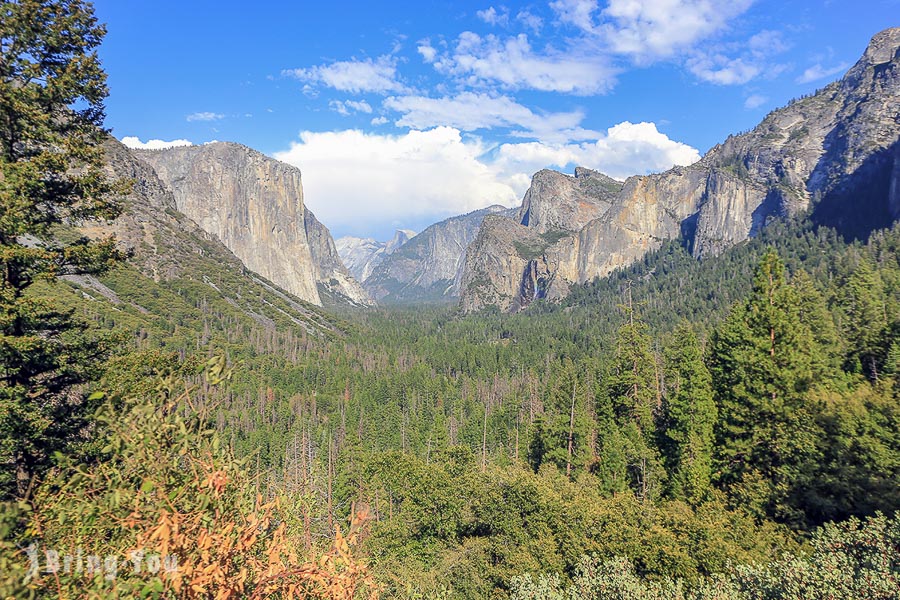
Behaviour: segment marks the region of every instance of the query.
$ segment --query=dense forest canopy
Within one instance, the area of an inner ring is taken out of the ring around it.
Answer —
[[[885,228],[860,241],[801,218],[773,223],[754,238],[720,255],[697,262],[678,239],[605,278],[578,287],[560,304],[537,302],[524,312],[463,315],[448,305],[328,312],[253,290],[237,303],[218,288],[246,284],[223,266],[186,262],[179,277],[149,278],[108,239],[92,240],[78,234],[78,225],[117,216],[129,187],[102,174],[104,77],[94,51],[104,32],[81,1],[26,0],[3,3],[0,97],[0,278],[0,494],[0,594],[4,597],[73,597],[520,598],[900,598],[900,293],[900,227]],[[93,274],[104,287],[88,288],[60,275]],[[320,326],[299,326],[289,312],[297,309]],[[95,293],[109,289],[117,303]]]

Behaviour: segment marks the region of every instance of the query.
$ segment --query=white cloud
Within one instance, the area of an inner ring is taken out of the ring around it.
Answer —
[[[485,10],[480,10],[476,12],[476,16],[487,24],[494,26],[506,26],[509,21],[509,10],[502,6],[499,11],[492,6]]]
[[[387,124],[390,120],[383,116],[379,116],[372,119],[371,122],[372,125],[377,126]]]
[[[401,113],[401,118],[395,122],[397,126],[421,129],[444,125],[470,131],[483,129],[516,127],[525,129],[513,133],[519,136],[535,137],[547,141],[564,141],[596,137],[596,132],[583,130],[579,126],[585,115],[580,112],[538,114],[506,96],[494,96],[482,93],[464,92],[453,97],[434,98],[418,96],[388,97],[383,104],[385,108]]]
[[[556,145],[536,142],[500,145],[494,164],[503,173],[510,177],[518,173],[532,173],[544,167],[564,168],[568,165],[582,165],[600,171],[615,178],[623,179],[632,175],[663,171],[675,165],[689,165],[701,159],[697,149],[671,139],[657,130],[655,123],[646,122],[634,124],[626,121],[608,129],[605,135],[595,141],[578,144]]]
[[[613,87],[617,70],[612,67],[604,55],[577,49],[562,52],[549,47],[541,52],[533,51],[526,34],[503,39],[493,35],[483,37],[471,32],[464,32],[458,37],[456,46],[450,55],[442,57],[434,63],[439,71],[458,77],[462,83],[470,86],[499,84],[510,89],[529,89],[586,95],[604,93]]]
[[[720,85],[742,85],[759,77],[774,78],[785,70],[786,65],[773,62],[773,57],[787,50],[789,46],[779,31],[764,30],[754,35],[744,43],[721,44],[694,53],[686,62],[687,69],[701,80]]]
[[[495,203],[515,205],[519,195],[509,186],[499,181],[490,167],[477,158],[487,150],[479,141],[464,141],[459,131],[448,127],[439,127],[428,131],[412,131],[400,136],[369,134],[355,130],[318,133],[302,131],[299,142],[292,143],[289,150],[275,154],[276,158],[303,169],[305,200],[318,218],[328,225],[365,233],[378,225],[458,214]]]
[[[562,20],[602,36],[614,52],[630,56],[640,62],[673,56],[678,51],[692,48],[700,41],[724,29],[730,20],[744,13],[752,4],[754,0],[731,0],[724,2],[713,0],[611,0],[601,14],[603,23],[595,26],[592,16],[597,4],[588,0],[561,0],[552,4]]]
[[[146,142],[142,142],[138,137],[132,136],[126,136],[121,139],[122,144],[129,148],[138,149],[146,149],[155,150],[183,146],[189,146],[194,145],[190,141],[183,139],[178,139],[170,141],[166,141],[158,139],[151,139]]]
[[[796,79],[796,83],[803,84],[831,77],[845,71],[848,67],[848,63],[841,63],[832,67],[824,67],[819,63],[808,68]]]
[[[595,28],[593,20],[593,14],[599,6],[595,0],[557,0],[550,3],[550,8],[554,11],[561,22],[572,25],[587,32],[593,33]]]
[[[343,101],[335,100],[329,101],[329,107],[336,112],[344,116],[348,116],[353,113],[360,113],[371,114],[373,111],[372,107],[365,100],[359,101],[347,100]]]
[[[631,57],[640,63],[671,57],[680,51],[692,49],[698,42],[717,33],[725,28],[730,20],[745,12],[755,0],[731,0],[727,2],[712,0],[610,0],[602,11],[596,0],[555,0],[549,4],[560,23],[572,26],[603,42],[610,51]]]
[[[530,29],[536,33],[539,33],[543,26],[543,19],[527,10],[522,10],[516,16],[516,20],[522,23],[526,28]]]
[[[768,30],[763,30],[752,36],[747,44],[749,49],[758,56],[768,56],[784,52],[790,48],[790,44],[785,40],[782,33],[778,31]]]
[[[762,66],[747,61],[741,58],[732,58],[719,54],[715,55],[705,55],[697,56],[688,60],[687,66],[690,71],[701,80],[720,85],[740,85],[748,82],[762,73]]]
[[[419,42],[417,48],[417,52],[422,56],[424,61],[428,63],[433,63],[435,60],[437,54],[437,50],[431,45],[430,41],[426,39]]]
[[[191,122],[199,121],[204,122],[209,122],[218,120],[223,119],[226,115],[212,112],[196,112],[186,116],[186,121]]]
[[[755,109],[763,105],[768,102],[768,98],[765,96],[757,94],[753,94],[746,98],[744,105],[746,109]]]
[[[397,58],[385,54],[375,59],[337,61],[327,65],[320,65],[307,68],[289,69],[282,71],[282,75],[292,77],[312,85],[323,85],[341,91],[354,93],[369,92],[383,93],[402,92],[406,87],[400,82],[397,70]]]
[[[442,127],[395,136],[366,133],[356,130],[317,133],[303,131],[298,142],[292,143],[290,149],[276,154],[276,158],[303,169],[305,201],[323,222],[342,231],[366,234],[379,227],[438,219],[498,203],[510,206],[518,205],[535,172],[545,167],[565,168],[574,164],[596,169],[618,178],[665,170],[676,164],[690,164],[700,159],[696,149],[670,139],[658,131],[655,124],[624,122],[610,128],[598,139],[578,144],[551,144],[540,142],[510,143],[491,149],[476,138],[464,138],[457,128]]]

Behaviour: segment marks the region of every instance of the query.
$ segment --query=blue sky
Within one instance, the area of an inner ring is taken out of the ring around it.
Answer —
[[[570,171],[576,163],[622,178],[692,162],[727,135],[751,128],[770,110],[839,78],[860,56],[873,33],[900,24],[900,0],[730,0],[557,0],[546,2],[266,2],[187,0],[95,0],[96,13],[110,29],[101,51],[111,91],[107,104],[107,126],[129,143],[237,141],[302,168],[306,203],[337,237],[348,234],[387,239],[397,227],[419,230],[435,220],[495,203],[517,205],[534,171],[546,167]]]

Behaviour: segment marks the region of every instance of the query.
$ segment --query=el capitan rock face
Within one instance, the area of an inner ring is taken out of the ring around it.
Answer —
[[[358,304],[370,304],[368,296],[341,263],[329,232],[304,205],[300,170],[238,144],[217,142],[199,146],[180,147],[156,151],[134,151],[139,158],[149,164],[174,195],[177,209],[193,220],[205,231],[217,237],[249,268],[300,298],[314,304],[322,305],[321,291],[335,294]]]
[[[215,236],[204,230],[178,210],[173,193],[159,178],[153,168],[116,140],[109,138],[104,143],[106,171],[112,178],[130,180],[134,184],[129,194],[122,199],[123,211],[114,221],[102,223],[90,221],[78,228],[82,233],[93,238],[114,235],[122,247],[133,251],[128,263],[142,276],[161,284],[164,289],[176,290],[185,285],[207,287],[209,295],[222,297],[229,305],[263,327],[275,327],[274,314],[316,336],[339,331],[322,311],[274,286],[262,277],[252,272]],[[130,294],[121,296],[94,276],[68,275],[66,279],[82,288],[83,292],[94,298],[103,297],[114,306],[129,304],[143,314],[170,317],[159,314],[160,306],[149,305],[149,309],[140,305],[141,298]]]
[[[481,231],[467,254],[460,304],[465,311],[495,305],[504,310],[518,310],[537,298],[554,298],[570,285],[605,276],[617,268],[629,265],[667,240],[682,237],[696,258],[714,255],[756,234],[770,219],[807,213],[814,222],[837,227],[844,235],[859,237],[900,217],[900,186],[898,137],[900,133],[900,29],[895,28],[876,34],[861,60],[841,80],[769,114],[756,128],[714,147],[699,162],[655,175],[629,178],[616,194],[611,185],[600,184],[594,189],[580,189],[581,199],[560,191],[561,174],[537,173],[515,220],[493,221]],[[574,235],[565,235],[566,228],[578,228]],[[545,234],[538,244],[532,233]]]

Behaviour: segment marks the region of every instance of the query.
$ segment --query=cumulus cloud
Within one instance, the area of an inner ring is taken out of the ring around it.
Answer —
[[[287,69],[282,71],[283,76],[295,78],[310,85],[323,85],[341,91],[353,93],[373,92],[380,93],[401,92],[406,88],[400,81],[397,71],[397,59],[389,55],[383,55],[374,60],[370,58],[359,60],[338,61],[325,65],[318,65],[307,68]]]
[[[538,142],[507,144],[500,146],[493,165],[508,177],[512,177],[519,173],[532,173],[544,167],[564,168],[568,165],[581,165],[597,170],[617,179],[624,179],[632,175],[663,171],[675,165],[688,165],[700,160],[700,153],[691,146],[672,140],[658,130],[654,123],[633,123],[625,121],[608,129],[605,135],[595,141],[578,144],[555,145]]]
[[[711,0],[611,0],[601,14],[602,22],[594,26],[593,14],[596,10],[596,2],[589,0],[561,0],[552,4],[562,20],[602,36],[614,52],[632,57],[640,62],[673,56],[678,51],[691,48],[700,41],[724,29],[730,20],[744,13],[751,5],[754,0],[731,0],[727,2],[719,2]]]
[[[385,100],[384,107],[402,114],[396,126],[424,129],[444,125],[468,131],[496,128],[524,128],[513,135],[534,137],[550,141],[568,141],[572,139],[585,139],[597,136],[596,132],[584,130],[578,127],[584,116],[583,112],[537,113],[506,96],[494,96],[482,93],[464,92],[455,96],[435,98],[416,96],[390,97]]]
[[[819,63],[808,68],[796,79],[796,83],[804,84],[834,76],[845,71],[850,66],[846,63],[841,63],[832,67],[824,67]]]
[[[494,35],[482,36],[472,32],[464,32],[459,35],[454,50],[433,63],[443,73],[458,77],[462,83],[473,86],[499,84],[510,89],[529,89],[585,95],[605,93],[614,85],[617,71],[603,54],[572,48],[564,51],[547,48],[539,52],[533,51],[526,33],[504,39]]]
[[[223,114],[211,112],[196,112],[186,116],[186,121],[190,122],[194,122],[198,121],[203,122],[209,122],[223,119],[226,116]]]
[[[595,27],[593,14],[598,8],[598,3],[594,0],[557,0],[550,3],[550,7],[556,14],[560,22],[572,25],[586,32],[595,33]]]
[[[428,63],[433,63],[435,60],[437,55],[437,51],[431,44],[429,40],[423,40],[419,42],[417,48],[417,52],[422,56],[424,61]]]
[[[487,24],[494,26],[506,26],[509,21],[509,10],[502,6],[499,10],[491,6],[488,9],[476,11],[476,16]]]
[[[516,14],[516,20],[521,23],[525,27],[537,33],[539,33],[543,26],[543,19],[527,10],[523,10]]]
[[[459,129],[439,127],[426,131],[412,131],[398,136],[370,134],[355,130],[316,133],[302,131],[299,142],[292,143],[290,149],[275,155],[277,159],[300,167],[303,171],[305,199],[318,218],[328,225],[345,231],[368,232],[375,226],[420,219],[437,219],[497,203],[512,205],[518,201],[518,194],[509,186],[499,181],[492,169],[478,158],[487,150],[478,140],[463,140]]]
[[[534,172],[547,167],[562,169],[575,165],[587,166],[621,179],[633,175],[665,170],[676,164],[690,164],[700,159],[697,150],[669,138],[657,130],[655,124],[623,122],[609,129],[596,140],[575,144],[551,144],[543,142],[508,143],[492,149],[477,138],[467,138],[455,127],[438,127],[423,131],[414,130],[401,135],[381,135],[352,130],[317,133],[304,131],[290,149],[276,154],[276,158],[303,169],[305,201],[324,223],[343,232],[368,235],[375,228],[433,221],[493,204],[518,205]]]
[[[179,139],[168,141],[157,139],[151,139],[146,142],[142,142],[138,137],[132,136],[126,136],[121,139],[122,144],[129,148],[138,149],[143,149],[156,150],[182,146],[191,146],[193,143],[185,139]]]
[[[755,109],[763,105],[768,102],[768,98],[765,96],[757,94],[753,94],[746,98],[744,105],[746,109]]]
[[[359,101],[347,100],[343,101],[335,100],[329,101],[329,107],[336,112],[344,116],[348,116],[353,113],[361,113],[370,114],[374,111],[369,103],[364,100]]]

